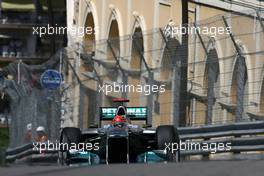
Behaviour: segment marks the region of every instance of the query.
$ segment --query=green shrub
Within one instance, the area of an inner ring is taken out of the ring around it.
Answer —
[[[7,148],[9,144],[9,132],[8,128],[0,128],[0,148]]]

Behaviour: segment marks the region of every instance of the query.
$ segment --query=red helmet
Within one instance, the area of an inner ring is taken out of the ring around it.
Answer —
[[[123,116],[117,115],[116,115],[112,122],[115,123],[122,122],[126,122],[125,118]]]

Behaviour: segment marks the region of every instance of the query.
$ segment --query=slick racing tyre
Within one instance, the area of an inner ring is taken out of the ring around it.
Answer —
[[[81,140],[81,130],[78,128],[71,127],[67,127],[62,129],[60,139],[60,144],[63,144],[60,146],[65,146],[67,144],[69,148],[70,146],[70,144],[73,143],[78,144]],[[58,159],[58,164],[61,165],[69,165],[70,163],[69,152],[67,148],[60,148]]]
[[[167,158],[166,159],[171,162],[176,161],[174,162],[179,162],[180,160],[180,150],[174,151],[171,150],[172,144],[174,143],[178,143],[179,145],[179,136],[177,130],[174,126],[170,125],[165,125],[157,127],[156,132],[156,136],[157,146],[158,150],[163,150],[168,149],[166,150],[167,154]],[[169,146],[171,147],[166,147]]]

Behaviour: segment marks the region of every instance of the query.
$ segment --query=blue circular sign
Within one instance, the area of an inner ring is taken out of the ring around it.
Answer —
[[[59,88],[62,82],[62,77],[61,73],[60,73],[56,70],[49,69],[45,71],[41,76],[40,81],[43,88],[53,90]]]

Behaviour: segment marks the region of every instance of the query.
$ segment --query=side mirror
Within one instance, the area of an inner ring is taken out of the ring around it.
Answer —
[[[144,123],[143,128],[151,128],[153,126],[150,124],[145,124]]]
[[[98,124],[91,124],[90,123],[89,128],[98,128]]]

